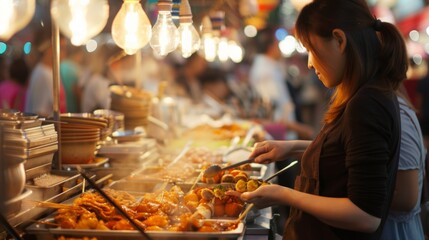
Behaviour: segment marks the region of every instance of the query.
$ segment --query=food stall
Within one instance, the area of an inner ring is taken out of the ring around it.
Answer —
[[[204,170],[213,165],[227,166],[245,159],[250,152],[248,145],[231,146],[233,136],[248,139],[245,134],[259,132],[250,122],[227,124],[220,127],[201,126],[188,130],[179,138],[170,140],[167,145],[136,131],[122,131],[123,135],[115,135],[111,125],[116,125],[102,116],[93,114],[62,114],[60,124],[54,120],[47,120],[33,117],[29,119],[20,112],[3,113],[3,123],[9,122],[10,126],[5,126],[2,132],[3,147],[13,143],[29,147],[16,149],[2,148],[5,159],[21,158],[25,173],[25,180],[18,191],[6,205],[6,214],[8,222],[19,231],[39,239],[57,239],[63,236],[72,237],[94,237],[98,239],[134,239],[141,234],[125,223],[115,210],[79,173],[84,174],[125,209],[133,209],[134,217],[138,219],[152,239],[175,238],[243,238],[245,234],[266,237],[270,232],[270,221],[272,217],[270,209],[258,210],[249,208],[240,200],[225,196],[224,192],[229,189],[236,190],[240,183],[245,188],[256,187],[274,172],[272,167],[253,163],[218,172],[214,176],[204,177]],[[62,170],[51,170],[53,154],[59,146],[63,148]],[[199,214],[204,214],[205,226],[194,219]],[[63,125],[60,131],[56,131],[52,122]],[[150,206],[161,211],[156,214],[149,209]],[[186,212],[177,213],[172,210],[184,208]],[[97,221],[96,225],[89,224],[91,219]],[[92,212],[92,217],[88,217],[85,213]],[[15,177],[12,183],[17,184]],[[193,145],[193,141],[201,143]],[[167,202],[167,196],[172,197]],[[94,141],[94,145],[88,144]]]
[[[154,106],[156,98],[143,89],[119,85],[110,86],[111,109],[99,109],[91,113],[60,113],[60,80],[59,76],[60,32],[76,43],[82,43],[99,33],[92,32],[79,40],[73,31],[68,31],[63,21],[71,16],[66,15],[59,21],[59,14],[67,8],[58,1],[52,1],[51,10],[52,17],[51,42],[53,53],[53,114],[49,117],[8,109],[0,109],[0,126],[1,186],[5,186],[1,193],[2,226],[0,230],[0,237],[4,239],[14,238],[59,239],[77,238],[90,239],[253,239],[274,239],[273,217],[271,209],[258,210],[243,202],[239,198],[225,195],[227,190],[246,191],[267,183],[266,179],[274,174],[274,166],[248,163],[226,170],[218,171],[212,176],[204,176],[205,170],[214,165],[225,167],[247,158],[254,142],[270,138],[259,125],[250,121],[229,118],[213,119],[202,116],[193,127],[183,126],[178,119],[173,119],[178,110],[171,104]],[[193,23],[189,6],[178,10],[179,1],[159,0],[157,5],[159,12],[177,11],[182,18],[179,23]],[[113,31],[120,31],[114,21],[112,25],[113,40],[128,54],[134,54],[147,43],[134,46],[123,45]],[[212,27],[219,34],[223,26],[224,13],[218,13],[210,17],[217,23]],[[20,11],[31,12],[35,1],[27,1],[28,5],[19,5]],[[161,56],[167,53],[162,45],[153,49]],[[106,5],[107,1],[91,1],[92,8],[98,3]],[[183,56],[190,55],[185,46],[181,46]],[[106,14],[105,5],[101,5],[100,14]],[[100,18],[99,25],[108,20],[105,16]],[[138,2],[125,0],[123,6]],[[10,31],[19,31],[25,22]],[[154,39],[152,45],[161,44]],[[27,16],[21,20],[29,21]],[[192,54],[198,48],[192,48]],[[10,37],[1,35],[2,39]],[[152,31],[156,34],[155,25]]]

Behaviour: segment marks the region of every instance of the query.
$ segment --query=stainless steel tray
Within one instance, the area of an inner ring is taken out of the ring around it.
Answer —
[[[124,180],[115,181],[106,186],[106,188],[110,188],[116,190],[120,190],[128,192],[136,196],[140,196],[144,194],[144,193],[155,192],[159,190],[165,189],[166,190],[170,189],[174,185],[179,186],[184,192],[188,192],[192,188],[193,184],[183,183],[169,183],[161,181],[151,180],[152,181],[142,180],[138,180],[122,179]],[[202,187],[212,187],[220,185],[226,186],[234,188],[234,183],[214,184],[198,183],[194,186],[195,188]]]
[[[104,230],[70,229],[64,229],[55,227],[51,227],[46,224],[35,223],[26,228],[27,233],[36,235],[40,239],[46,240],[49,239],[55,239],[59,236],[82,237],[95,237],[99,240],[127,240],[144,239],[138,231],[130,230]],[[237,228],[231,231],[215,232],[192,232],[156,231],[145,231],[152,239],[229,239],[236,239],[243,235],[244,235],[245,226],[243,222],[240,222]],[[40,221],[53,222],[52,216],[47,218],[42,219]]]
[[[25,172],[26,176],[26,180],[30,180],[43,174],[48,173],[51,171],[52,163],[53,162],[49,162],[49,163],[38,166],[30,169],[26,169]]]
[[[22,211],[18,213],[14,216],[8,219],[9,223],[14,226],[27,226],[31,223],[33,223],[35,219],[47,214],[53,212],[53,209],[41,208],[36,206],[33,200],[29,196],[29,198],[23,200],[21,207]],[[81,182],[69,189],[45,201],[50,202],[59,203],[65,201],[76,194],[83,191],[83,182]]]
[[[52,170],[51,175],[55,175],[59,176],[64,177],[64,180],[59,181],[55,183],[45,187],[33,185],[34,184],[26,184],[26,188],[30,189],[34,193],[32,193],[30,198],[35,201],[43,201],[53,197],[73,187],[78,184],[78,180],[80,175],[72,172],[57,172],[53,171]]]

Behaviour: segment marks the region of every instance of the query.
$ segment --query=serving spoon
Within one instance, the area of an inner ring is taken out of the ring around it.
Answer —
[[[229,169],[234,168],[238,166],[240,166],[244,164],[254,162],[254,158],[252,158],[232,164],[224,167],[220,167],[219,165],[212,165],[205,170],[203,176],[207,178],[208,177],[212,177],[216,175],[220,172]]]

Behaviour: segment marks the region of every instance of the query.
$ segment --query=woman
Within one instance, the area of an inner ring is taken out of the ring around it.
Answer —
[[[422,133],[415,111],[406,94],[406,90],[402,87],[398,92],[398,97],[401,119],[401,145],[399,162],[394,195],[389,214],[384,227],[381,240],[405,240],[424,239],[424,235],[420,215],[421,206],[420,208],[424,174],[426,153],[423,140]]]
[[[279,141],[259,143],[251,154],[257,163],[266,163],[284,159],[288,152],[298,149],[306,149],[301,162],[301,173],[296,179],[294,189],[273,185],[262,186],[253,192],[243,193],[240,198],[261,208],[273,205],[291,205],[291,212],[285,226],[284,239],[379,239],[390,205],[393,192],[399,153],[400,129],[399,111],[395,91],[406,75],[407,67],[407,58],[405,45],[401,35],[393,25],[373,18],[365,0],[316,0],[303,8],[296,22],[296,33],[298,38],[309,51],[308,68],[314,68],[319,78],[326,87],[335,89],[330,106],[325,116],[325,125],[313,142],[303,141],[295,141],[291,144]]]

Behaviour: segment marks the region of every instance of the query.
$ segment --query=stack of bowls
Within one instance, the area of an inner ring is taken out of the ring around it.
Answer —
[[[61,132],[60,136],[61,150],[61,160],[62,164],[88,164],[94,161],[97,148],[101,138],[106,137],[101,133],[105,133],[108,125],[108,122],[106,118],[87,113],[77,114],[66,113],[61,115]]]
[[[105,117],[108,121],[108,125],[103,134],[102,135],[106,136],[111,136],[113,132],[118,131],[120,131],[124,130],[124,114],[120,112],[115,111],[108,109],[98,109],[93,112],[95,115]],[[101,138],[101,140],[106,140],[102,138]]]
[[[137,127],[146,127],[148,124],[148,117],[150,112],[152,97],[150,93],[144,91],[139,89],[126,86],[114,85],[110,87],[111,95],[111,109],[115,111],[123,112],[125,119],[124,118],[125,130],[132,130]]]

